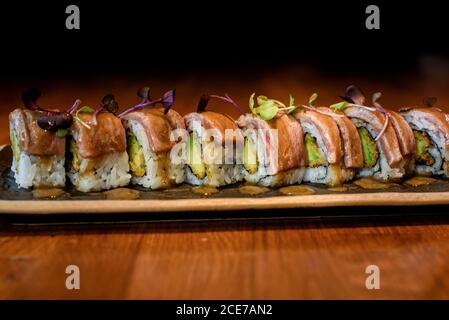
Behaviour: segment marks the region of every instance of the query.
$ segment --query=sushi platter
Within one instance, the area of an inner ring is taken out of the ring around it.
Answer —
[[[356,184],[346,185],[342,187],[329,188],[316,184],[304,184],[292,189],[272,188],[268,189],[242,185],[235,185],[222,188],[217,192],[213,189],[204,188],[200,190],[186,184],[165,190],[153,190],[149,191],[135,185],[124,188],[118,188],[119,192],[112,193],[104,192],[82,193],[71,187],[66,187],[62,189],[47,189],[41,194],[37,194],[31,190],[20,189],[15,183],[10,167],[12,154],[10,146],[4,146],[0,152],[0,214],[36,214],[40,215],[63,214],[95,214],[132,213],[163,213],[197,211],[222,211],[264,209],[313,208],[360,206],[391,206],[434,205],[449,204],[449,181],[437,179],[431,183],[418,186],[413,186],[406,183],[400,184],[373,185],[376,189],[369,189],[359,188]]]
[[[137,93],[142,102],[120,113],[114,95],[106,94],[97,109],[82,105],[78,98],[66,111],[41,107],[36,103],[41,94],[38,89],[29,89],[21,95],[25,107],[16,109],[9,115],[11,146],[3,146],[0,152],[0,213],[19,214],[87,214],[92,213],[216,211],[354,206],[396,206],[449,204],[449,122],[447,114],[437,107],[435,99],[427,99],[424,107],[404,108],[398,111],[389,110],[379,103],[380,93],[375,93],[369,106],[361,89],[350,85],[342,97],[343,101],[327,107],[314,106],[318,96],[314,93],[306,104],[295,104],[292,95],[288,104],[265,96],[251,94],[247,112],[228,95],[202,95],[195,111],[182,116],[172,108],[175,101],[175,90],[169,90],[159,99],[150,100],[149,87],[140,88]],[[211,102],[228,104],[240,111],[241,115],[237,120],[208,106]]]

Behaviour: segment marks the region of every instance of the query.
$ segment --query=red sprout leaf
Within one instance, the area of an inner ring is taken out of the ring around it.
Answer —
[[[225,102],[229,104],[237,110],[238,110],[240,114],[244,114],[244,112],[242,108],[241,108],[226,92],[224,96],[214,95],[202,95],[199,101],[197,109],[197,112],[204,112],[211,98],[214,98]]]
[[[361,89],[355,86],[355,85],[351,85],[346,88],[344,96],[340,96],[343,100],[353,104],[363,105],[365,101],[365,96]]]
[[[176,90],[174,89],[166,92],[161,98],[154,100],[149,100],[149,98],[144,98],[143,99],[140,103],[126,110],[117,116],[117,117],[121,119],[128,114],[139,109],[141,109],[145,107],[149,107],[155,105],[159,103],[160,105],[161,103],[164,108],[164,114],[167,114],[169,110],[173,104],[175,99],[175,94]],[[138,95],[142,97],[146,95],[144,93],[147,89],[143,88],[138,90]],[[149,92],[149,88],[147,92],[148,94]],[[148,96],[149,97],[149,93]]]
[[[80,107],[81,100],[77,99],[72,106],[68,110],[64,112],[60,112],[45,110],[41,109],[42,115],[37,119],[37,123],[39,127],[45,130],[59,133],[57,137],[62,137],[66,135],[61,135],[61,132],[67,132],[67,130],[71,125],[73,121],[73,113]]]
[[[37,124],[41,129],[53,132],[56,132],[61,129],[65,129],[69,128],[73,121],[72,110],[76,110],[79,106],[80,101],[76,100],[72,107],[66,111],[58,112],[60,111],[47,110],[38,106],[37,101],[41,95],[41,91],[36,88],[31,88],[22,92],[22,100],[26,108],[31,110],[40,112],[41,114],[36,120]]]
[[[143,88],[139,88],[137,92],[137,95],[143,99],[151,100],[150,95],[150,88],[148,87],[141,87]]]
[[[41,108],[37,106],[36,101],[40,98],[41,94],[40,90],[36,88],[30,88],[22,93],[22,100],[24,104],[27,109],[36,110],[41,110]]]
[[[112,94],[106,94],[102,99],[100,106],[100,107],[95,110],[93,117],[93,123],[96,127],[97,123],[97,118],[98,114],[104,111],[110,112],[114,114],[118,111],[118,104],[115,99],[115,96]]]
[[[67,110],[67,113],[72,115],[80,106],[81,102],[81,100],[77,99],[72,106],[72,107]]]
[[[41,116],[37,119],[37,123],[39,127],[43,129],[48,131],[55,132],[61,129],[65,129],[69,128],[72,123],[73,119],[73,118],[69,113],[63,112],[59,112],[57,113],[53,113]]]
[[[427,97],[423,99],[423,104],[427,107],[431,108],[435,106],[437,101],[437,98],[435,97]]]
[[[164,94],[161,99],[161,102],[164,108],[164,114],[167,114],[172,106],[174,102],[175,98],[176,89],[172,89],[174,90],[170,90],[165,93]]]
[[[210,99],[210,96],[205,94],[203,94],[200,98],[199,102],[198,103],[197,109],[197,113],[201,113],[201,112],[205,111]]]

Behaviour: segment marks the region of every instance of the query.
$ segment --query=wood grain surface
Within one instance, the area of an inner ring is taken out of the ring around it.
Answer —
[[[449,218],[419,216],[413,218],[332,220],[328,219],[306,219],[172,222],[111,225],[60,225],[22,226],[3,224],[0,233],[0,298],[129,299],[282,299],[349,298],[353,299],[410,298],[449,298]],[[66,290],[65,285],[65,268],[72,263],[80,267],[81,290]],[[365,267],[376,264],[381,270],[381,290],[367,290],[365,286]]]
[[[439,207],[437,216],[424,211],[418,216],[408,216],[414,207],[387,207],[381,213],[393,213],[401,209],[406,214],[396,218],[353,218],[336,220],[327,218],[298,219],[168,222],[109,224],[93,223],[86,225],[73,224],[47,225],[12,225],[7,218],[0,216],[0,261],[0,299],[60,298],[65,299],[290,299],[344,299],[449,298],[449,228],[448,207]],[[373,263],[381,270],[381,290],[367,290],[365,268]],[[66,290],[66,267],[73,264],[79,266],[81,274],[81,290]],[[2,133],[0,143],[8,142],[6,126],[0,126]],[[354,208],[364,215],[369,208]],[[328,208],[326,213],[332,213],[336,209]]]

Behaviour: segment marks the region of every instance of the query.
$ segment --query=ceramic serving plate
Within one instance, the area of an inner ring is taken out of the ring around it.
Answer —
[[[131,186],[110,192],[101,192],[84,194],[69,186],[63,189],[55,189],[36,192],[18,188],[14,181],[13,175],[10,169],[12,154],[10,146],[4,146],[0,151],[0,213],[17,214],[71,214],[145,212],[220,211],[256,209],[314,208],[319,207],[360,206],[397,206],[449,204],[449,181],[441,179],[415,180],[394,184],[361,183],[357,182],[338,188],[327,188],[323,186],[307,184],[282,189],[267,189],[255,188],[250,186],[236,185],[215,190],[211,189],[196,189],[188,185],[182,185],[178,187],[166,190],[149,191],[137,186]]]

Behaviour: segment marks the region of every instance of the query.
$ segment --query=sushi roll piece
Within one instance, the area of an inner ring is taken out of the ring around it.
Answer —
[[[329,186],[338,186],[354,177],[354,168],[360,167],[362,163],[361,144],[357,132],[355,128],[346,117],[339,115],[333,115],[333,112],[324,108],[316,108],[315,110],[311,109],[301,109],[294,113],[294,115],[301,125],[305,134],[304,141],[308,157],[308,163],[304,178],[304,182],[318,183],[325,184]]]
[[[232,117],[226,114],[218,112],[205,110],[208,103],[209,99],[217,96],[209,96],[203,95],[200,100],[197,111],[183,116],[188,134],[187,144],[186,175],[186,182],[193,185],[202,185],[218,187],[236,183],[242,180],[243,165],[237,161],[236,151],[238,145],[242,145],[243,139],[239,128]]]
[[[305,150],[303,130],[301,126],[294,117],[284,112],[278,112],[271,120],[264,120],[262,116],[256,112],[241,115],[237,122],[238,126],[241,128],[244,139],[243,166],[243,173],[245,181],[249,183],[269,187],[273,187],[301,183],[305,172],[305,168],[307,164],[307,154]],[[279,103],[275,100],[267,99],[263,96],[259,96],[258,100],[263,100],[261,104]],[[258,110],[259,106],[256,108],[251,108],[251,110]],[[254,93],[251,97],[251,101],[253,101]]]
[[[397,180],[403,177],[407,173],[407,169],[413,162],[413,156],[415,147],[410,128],[406,122],[394,111],[390,111],[384,108],[377,103],[380,93],[373,94],[373,103],[374,107],[369,107],[364,105],[365,98],[359,89],[353,86],[347,88],[344,98],[347,102],[342,111],[349,117],[356,127],[362,144],[363,160],[364,161],[362,169],[357,170],[357,177],[372,177],[381,181]]]
[[[22,188],[38,187],[61,187],[65,186],[65,170],[64,166],[65,156],[65,137],[58,137],[55,132],[44,130],[37,125],[37,118],[41,116],[41,112],[30,110],[16,109],[9,114],[10,132],[10,137],[13,154],[13,158],[12,169],[17,185]]]
[[[70,134],[71,134],[68,164],[68,175],[72,184],[81,192],[87,192],[104,190],[128,185],[130,181],[128,155],[126,151],[126,135],[125,130],[120,119],[112,113],[107,111],[105,105],[103,105],[95,111],[88,107],[84,107],[79,109],[73,122]]]
[[[416,143],[416,147],[414,173],[421,175],[440,175],[445,177],[449,177],[449,124],[447,115],[438,108],[430,107],[416,107],[418,108],[403,109],[400,114],[410,125],[413,131],[414,139]]]
[[[130,171],[132,175],[132,183],[151,189],[157,189],[164,188],[183,183],[185,179],[184,163],[177,158],[179,154],[172,151],[175,146],[183,143],[175,140],[174,130],[185,130],[184,120],[180,114],[170,108],[172,103],[166,104],[162,107],[156,106],[149,98],[145,97],[143,102],[137,108],[133,107],[131,112],[126,112],[119,116],[122,120],[126,129],[127,141],[127,147],[129,158]],[[164,94],[165,99],[174,99],[174,90]]]
[[[56,134],[56,130],[50,131],[39,126],[38,122],[50,112],[58,112],[58,110],[44,110],[35,104],[41,93],[36,89],[31,89],[23,93],[22,99],[24,100],[26,109],[18,108],[13,111],[9,114],[9,124],[10,138],[13,155],[12,169],[17,185],[22,188],[59,187],[65,186],[65,169],[64,167],[66,138]]]

